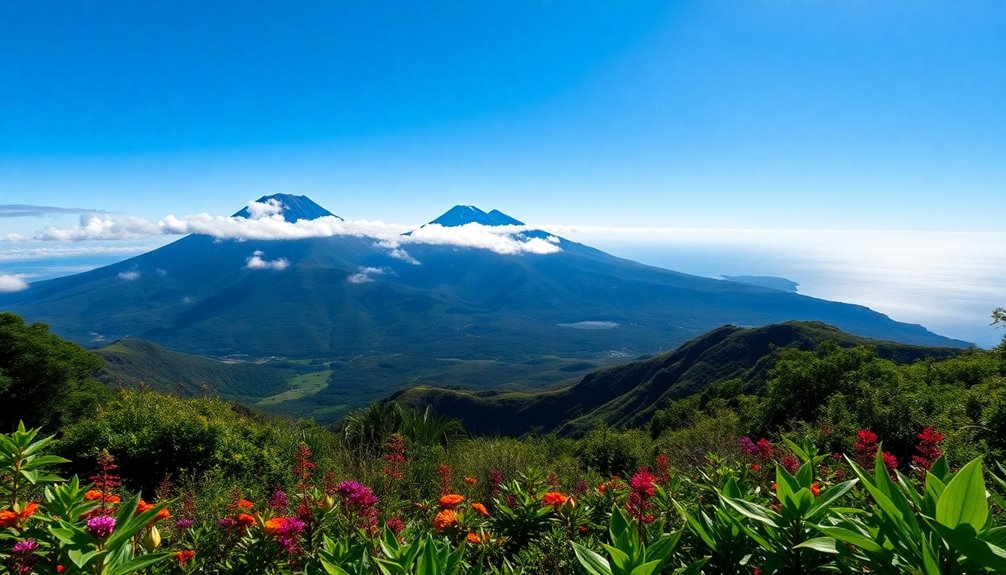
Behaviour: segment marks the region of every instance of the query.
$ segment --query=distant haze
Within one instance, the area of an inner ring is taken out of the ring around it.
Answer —
[[[587,243],[621,257],[702,276],[747,275],[781,276],[798,283],[798,293],[832,300],[865,305],[896,320],[921,324],[940,334],[973,342],[984,348],[998,344],[1006,332],[990,327],[990,312],[1006,301],[1006,233],[803,230],[603,230],[592,228],[558,230],[571,239]]]

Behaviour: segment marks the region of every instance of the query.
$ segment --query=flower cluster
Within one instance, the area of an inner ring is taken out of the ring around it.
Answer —
[[[396,480],[401,480],[404,476],[404,468],[407,462],[405,454],[405,442],[403,437],[397,433],[391,435],[388,440],[388,451],[384,457],[386,464],[382,471],[389,479]]]
[[[650,499],[655,495],[655,478],[646,467],[642,467],[631,477],[629,482],[630,490],[626,508],[632,517],[644,523],[652,523],[655,517],[649,512],[652,506]]]
[[[378,511],[376,506],[379,501],[370,488],[356,481],[343,481],[336,486],[336,492],[342,499],[343,507],[349,515],[350,522],[362,528],[370,529],[376,526]]]
[[[911,458],[914,464],[923,470],[929,470],[943,454],[940,444],[945,440],[944,436],[931,427],[926,426],[916,437],[918,441],[915,447],[916,454]]]
[[[271,537],[275,538],[276,542],[281,546],[289,553],[294,553],[299,549],[298,536],[304,531],[306,526],[305,522],[296,517],[281,516],[272,518],[264,522],[263,529],[264,533]]]

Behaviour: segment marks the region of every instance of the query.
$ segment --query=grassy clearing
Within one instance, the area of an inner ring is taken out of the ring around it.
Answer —
[[[297,400],[307,396],[316,394],[323,390],[328,384],[328,379],[332,373],[332,369],[323,371],[313,372],[294,377],[289,380],[290,389],[282,392],[262,399],[257,402],[258,405],[273,405],[288,401]]]

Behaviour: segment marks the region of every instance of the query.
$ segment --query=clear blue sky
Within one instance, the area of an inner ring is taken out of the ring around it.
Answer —
[[[1006,199],[1006,1],[747,0],[678,2],[565,0],[461,2],[294,1],[290,2],[100,1],[33,0],[0,4],[0,203],[105,209],[157,220],[167,214],[232,213],[253,197],[278,192],[306,194],[343,217],[409,223],[430,219],[457,202],[495,207],[530,222],[632,226],[859,228],[942,230],[1000,230]],[[0,231],[38,229],[39,220],[6,218]]]

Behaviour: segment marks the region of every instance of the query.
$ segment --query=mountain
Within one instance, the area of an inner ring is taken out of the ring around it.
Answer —
[[[130,336],[191,354],[253,358],[274,356],[331,362],[333,383],[309,398],[295,398],[286,406],[291,412],[335,418],[347,406],[378,399],[403,386],[413,384],[540,388],[581,375],[599,366],[666,351],[723,324],[755,326],[790,320],[820,320],[859,335],[924,345],[968,345],[892,319],[865,307],[828,301],[749,284],[700,277],[635,263],[539,230],[498,226],[519,226],[520,221],[500,212],[459,205],[431,222],[441,224],[404,237],[396,248],[372,238],[341,235],[292,240],[240,240],[191,235],[140,256],[80,274],[35,283],[22,292],[0,295],[0,309],[19,313],[28,320],[47,323],[62,336],[93,346]],[[306,197],[279,194],[258,201],[281,206],[287,223],[335,216]],[[241,217],[253,215],[247,209],[236,212]],[[417,237],[433,233],[433,241]]]
[[[646,423],[656,410],[666,406],[670,400],[701,392],[714,383],[737,378],[744,382],[746,391],[757,391],[763,387],[768,373],[783,349],[811,350],[824,341],[833,341],[843,346],[865,345],[876,349],[879,357],[907,364],[925,358],[942,359],[962,353],[962,349],[915,346],[857,337],[820,322],[788,322],[756,328],[723,326],[688,342],[672,352],[650,358],[591,372],[574,384],[546,390],[519,392],[515,391],[450,389],[421,386],[407,388],[391,396],[390,400],[412,408],[430,407],[439,415],[461,419],[468,431],[477,434],[521,435],[528,432],[580,434],[598,422],[618,426],[639,426]]]

